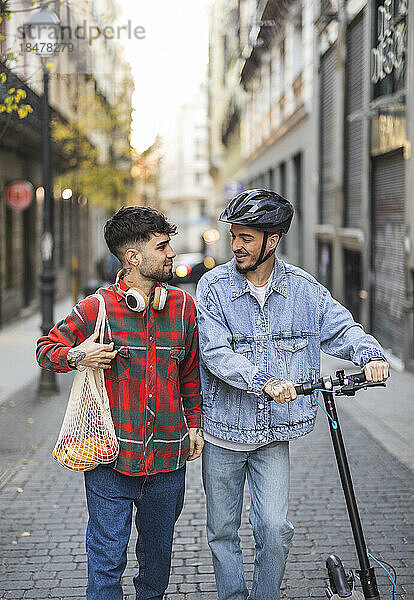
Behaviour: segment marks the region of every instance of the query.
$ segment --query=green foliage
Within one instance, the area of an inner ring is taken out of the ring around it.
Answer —
[[[76,169],[76,173],[70,171],[56,178],[55,182],[59,184],[62,188],[68,187],[75,188],[80,195],[86,198],[93,204],[98,205],[110,212],[114,212],[122,203],[126,203],[130,192],[130,184],[128,175],[116,168],[117,167],[108,163],[103,165],[83,166]]]
[[[94,93],[84,91],[78,99],[77,106],[81,107],[75,119],[69,122],[54,119],[52,123],[52,137],[63,154],[68,167],[66,171],[55,180],[62,188],[69,187],[92,203],[111,211],[115,210],[122,204],[127,203],[131,190],[130,159],[131,152],[129,141],[131,118],[131,106],[130,101],[132,88],[124,82],[119,91],[120,96],[112,106]]]
[[[23,102],[26,97],[26,93],[23,89],[12,87],[6,88],[5,92],[0,97],[0,114],[5,112],[8,116],[15,112],[21,120],[27,117],[29,113],[33,112],[31,105]],[[3,23],[4,19],[9,20],[11,16],[11,12],[7,5],[7,0],[0,0],[0,25]],[[4,66],[11,62],[17,62],[18,58],[12,50],[7,48],[5,56],[0,56],[0,61]],[[0,85],[7,86],[7,77],[6,73],[0,70]],[[3,136],[7,128],[8,121],[1,130],[0,139]],[[0,41],[4,41],[5,37],[0,34]]]
[[[5,113],[9,114],[16,112],[21,120],[26,117],[30,113],[34,111],[31,106],[22,102],[26,97],[26,93],[23,89],[11,87],[7,91],[5,96],[0,103],[0,113]],[[0,74],[0,80],[4,83],[8,80],[5,74]],[[1,77],[1,75],[5,76],[6,77]]]

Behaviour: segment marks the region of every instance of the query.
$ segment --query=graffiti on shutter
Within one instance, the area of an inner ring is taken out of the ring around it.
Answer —
[[[404,198],[405,194],[405,163],[402,152],[400,151],[373,159],[373,218],[374,222],[373,243],[373,266],[374,270],[373,309],[372,321],[374,333],[385,347],[391,348],[397,356],[402,356],[403,346],[405,287],[405,254],[404,250],[405,220]]]

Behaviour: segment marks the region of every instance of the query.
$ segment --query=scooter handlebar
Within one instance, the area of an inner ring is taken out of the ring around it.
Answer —
[[[368,382],[363,372],[346,375],[343,371],[338,371],[336,374],[337,378],[331,377],[322,378],[315,382],[306,382],[296,385],[295,388],[297,395],[311,395],[314,391],[323,389],[329,391],[335,391],[336,394],[341,395],[354,395],[358,390],[369,387],[376,387],[380,386],[385,387],[385,382]]]
[[[361,372],[345,375],[345,371],[337,371],[336,377],[324,377],[315,382],[305,382],[295,385],[295,390],[298,396],[301,395],[311,395],[317,390],[325,390],[328,392],[332,392],[338,395],[354,396],[357,391],[371,387],[385,386],[385,382],[370,382],[366,381],[365,373]]]
[[[295,385],[295,390],[298,396],[301,395],[310,395],[316,390],[314,389],[319,389],[316,385],[309,382],[306,382],[301,384]]]

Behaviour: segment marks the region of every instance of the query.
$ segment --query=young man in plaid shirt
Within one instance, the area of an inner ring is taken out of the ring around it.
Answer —
[[[134,578],[137,600],[161,600],[168,585],[174,525],[183,507],[186,461],[200,457],[204,442],[201,426],[201,406],[196,311],[193,299],[188,293],[165,285],[171,278],[174,254],[169,238],[177,231],[157,210],[145,207],[123,207],[105,224],[105,239],[110,250],[122,263],[123,271],[115,284],[100,291],[105,301],[107,317],[104,344],[97,343],[94,331],[100,301],[94,296],[89,296],[77,304],[69,315],[38,341],[37,360],[41,366],[59,372],[67,372],[85,366],[105,369],[105,378],[115,429],[120,447],[119,458],[109,467],[100,466],[84,474],[89,518],[86,537],[88,564],[87,600],[122,600],[123,596],[120,580],[127,563],[127,547],[131,530],[132,509],[135,503],[138,538],[136,549],[139,571]]]

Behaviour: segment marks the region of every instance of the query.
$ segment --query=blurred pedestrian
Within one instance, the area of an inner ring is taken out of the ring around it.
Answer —
[[[388,377],[388,366],[379,343],[355,322],[348,310],[331,297],[329,291],[303,270],[285,263],[274,255],[281,235],[288,233],[293,214],[293,205],[276,193],[268,190],[257,189],[246,191],[235,197],[220,216],[220,220],[230,224],[234,259],[213,269],[202,277],[197,288],[201,378],[203,397],[203,419],[206,443],[203,453],[203,480],[207,503],[207,535],[212,555],[219,600],[280,599],[280,588],[294,528],[287,518],[289,483],[289,441],[310,432],[314,426],[317,404],[308,397],[297,397],[294,384],[319,378],[320,351],[352,361],[363,369],[367,380],[382,381]],[[244,575],[239,535],[244,488],[246,477],[251,494],[250,519],[255,540],[255,552],[252,588],[249,595]]]
[[[113,254],[110,251],[106,259],[105,270],[105,280],[109,282],[114,282],[117,274],[122,267],[120,260]]]
[[[68,372],[77,368],[89,367],[105,369],[105,380],[120,451],[116,462],[109,467],[100,466],[84,474],[89,518],[86,537],[88,564],[88,582],[86,594],[88,600],[121,600],[123,596],[120,580],[127,564],[127,547],[130,536],[133,504],[137,508],[135,520],[138,533],[136,552],[139,568],[134,580],[137,600],[161,600],[169,580],[174,525],[183,507],[186,460],[194,460],[200,456],[203,446],[196,311],[193,299],[187,292],[166,286],[171,278],[174,254],[170,244],[170,236],[176,234],[176,227],[168,222],[161,213],[148,207],[123,207],[105,224],[105,239],[110,251],[119,259],[123,267],[114,284],[99,291],[105,299],[107,318],[104,344],[97,343],[94,331],[99,305],[97,296],[89,296],[77,304],[69,315],[38,341],[37,358],[41,366],[59,372]]]

